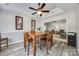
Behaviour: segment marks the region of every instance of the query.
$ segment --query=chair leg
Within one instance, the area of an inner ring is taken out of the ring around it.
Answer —
[[[24,42],[24,47],[26,52],[26,47]]]
[[[48,51],[48,40],[46,43],[46,55],[49,54]]]
[[[6,40],[7,44],[7,48],[8,46],[8,39]]]
[[[53,40],[51,40],[50,43],[50,50],[53,44]]]
[[[53,38],[51,41],[51,46],[53,46]]]
[[[51,41],[50,40],[49,44],[50,42],[50,50],[52,46]]]
[[[1,51],[1,41],[0,43],[0,53]]]
[[[26,41],[24,41],[24,48],[26,52]]]

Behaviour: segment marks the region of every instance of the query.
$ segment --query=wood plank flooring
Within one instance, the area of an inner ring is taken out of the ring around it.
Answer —
[[[40,50],[38,47],[37,49],[36,56],[74,56],[78,56],[78,54],[75,48],[70,46],[67,46],[67,44],[61,41],[56,40],[55,39],[54,44],[50,50],[49,48],[49,54],[47,55],[46,54],[45,50],[46,52],[44,45],[42,48],[44,49]],[[11,45],[7,48],[8,47],[3,47],[2,50],[2,52],[0,52],[0,56],[27,56],[27,50],[26,53],[23,46],[23,42],[22,42],[20,43],[19,43]],[[32,53],[32,49],[31,49],[30,50],[30,56],[34,55]],[[30,49],[31,47],[30,45]]]

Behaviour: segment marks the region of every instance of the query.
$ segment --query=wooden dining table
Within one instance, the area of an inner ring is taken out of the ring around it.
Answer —
[[[31,33],[29,31],[29,35],[33,40],[33,55],[36,56],[36,44],[37,46],[36,42],[38,38],[47,33],[43,32],[39,32]],[[29,53],[29,39],[28,41],[28,55]]]

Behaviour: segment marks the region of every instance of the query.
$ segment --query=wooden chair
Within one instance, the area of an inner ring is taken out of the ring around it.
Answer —
[[[26,46],[28,48],[28,52],[27,55],[29,55],[29,44],[31,43],[32,44],[33,39],[29,36],[28,32],[24,32],[24,47],[26,52]]]
[[[26,52],[27,43],[28,37],[28,32],[24,32],[24,46]]]
[[[50,31],[54,34],[55,34],[55,30]]]
[[[1,32],[0,35],[0,53],[1,51],[1,45],[3,44],[7,44],[7,48],[8,46],[8,38],[1,38]],[[4,43],[2,43],[3,41],[7,41]]]
[[[61,29],[59,32],[60,37],[66,39],[66,35],[65,31]]]
[[[42,40],[45,44],[46,48],[46,54],[48,54],[48,44],[50,41],[50,47],[51,49],[53,42],[53,38],[52,40],[53,36],[53,33],[47,32],[46,34],[41,37],[41,42]]]
[[[49,37],[50,45],[50,49],[53,45],[53,32],[50,32]]]
[[[35,57],[36,53],[36,37],[32,42],[32,48],[33,54]],[[34,36],[35,37],[36,32],[34,31],[30,31],[30,34]],[[33,37],[32,38],[33,40]],[[35,44],[34,45],[34,43],[35,43]]]

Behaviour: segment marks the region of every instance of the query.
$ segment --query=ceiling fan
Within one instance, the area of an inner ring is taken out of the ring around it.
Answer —
[[[38,8],[29,7],[29,9],[35,10],[37,12],[32,13],[32,15],[36,14],[36,13],[40,15],[41,17],[42,15],[42,13],[45,12],[47,13],[51,11],[47,10],[43,10],[43,8],[44,8],[46,4],[44,2],[41,6],[41,3],[38,3]]]

